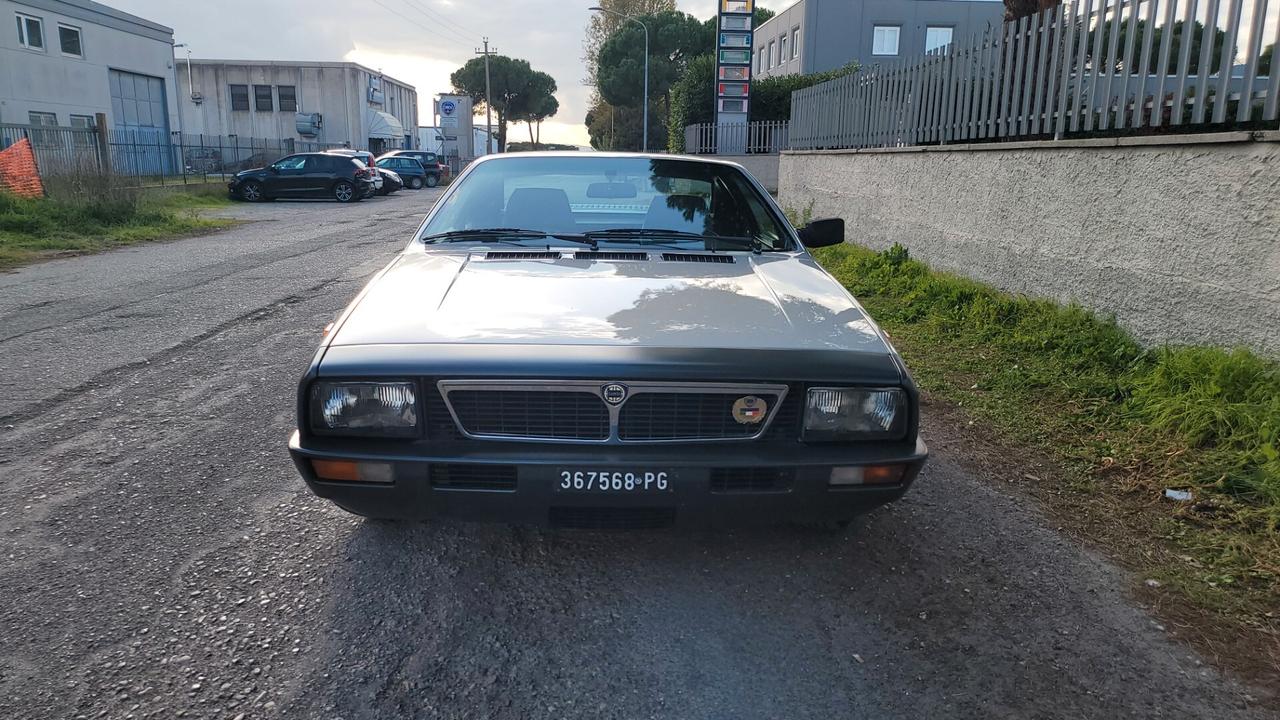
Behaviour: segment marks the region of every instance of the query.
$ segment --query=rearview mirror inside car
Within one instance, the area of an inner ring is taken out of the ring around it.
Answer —
[[[589,184],[586,197],[600,199],[629,199],[637,197],[637,190],[633,184],[622,182],[602,182]]]
[[[813,220],[798,231],[801,242],[806,248],[813,248],[831,246],[842,244],[845,239],[845,221],[839,218]]]

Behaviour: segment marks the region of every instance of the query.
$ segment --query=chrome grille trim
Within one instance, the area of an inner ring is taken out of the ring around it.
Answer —
[[[493,440],[602,445],[629,445],[674,443],[747,442],[759,439],[766,435],[786,398],[789,388],[787,384],[741,383],[684,383],[613,380],[460,380],[437,380],[437,388],[459,432],[466,438],[477,440]],[[473,433],[466,427],[449,397],[450,392],[477,391],[589,393],[597,397],[608,413],[609,429],[607,440]],[[704,437],[648,440],[623,440],[618,433],[622,410],[633,397],[647,393],[683,393],[739,395],[771,395],[775,398],[755,433],[738,437]],[[603,387],[612,384],[623,384],[628,390],[627,398],[619,405],[610,405],[602,398]]]

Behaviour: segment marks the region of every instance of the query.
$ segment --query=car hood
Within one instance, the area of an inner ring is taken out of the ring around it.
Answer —
[[[609,345],[679,348],[808,349],[840,350],[888,354],[890,350],[875,325],[847,292],[806,254],[718,253],[733,263],[663,260],[660,252],[649,252],[649,260],[576,259],[573,250],[563,250],[561,259],[508,259],[512,253],[458,251],[412,247],[372,282],[331,341],[331,346],[441,343]]]

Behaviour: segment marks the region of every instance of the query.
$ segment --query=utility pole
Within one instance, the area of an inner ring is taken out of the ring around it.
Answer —
[[[485,56],[486,108],[486,154],[493,154],[492,119],[492,100],[490,76],[490,64],[489,60],[490,56],[496,53],[497,49],[490,49],[488,38],[484,36],[483,40],[484,50],[477,49],[476,54]]]

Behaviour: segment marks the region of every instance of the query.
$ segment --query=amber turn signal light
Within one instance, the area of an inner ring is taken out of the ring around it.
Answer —
[[[905,473],[905,466],[897,463],[892,465],[878,465],[839,467],[832,468],[828,485],[839,486],[888,485],[900,483]]]

